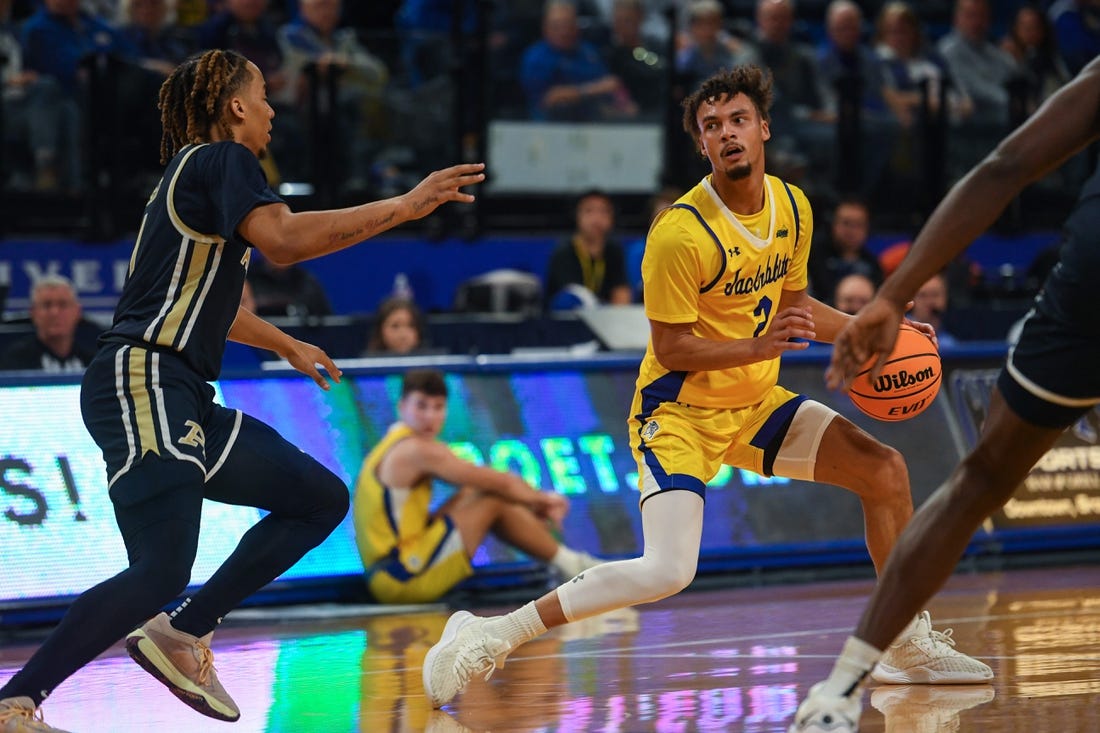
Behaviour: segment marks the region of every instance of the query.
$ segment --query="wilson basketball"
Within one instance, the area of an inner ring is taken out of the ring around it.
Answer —
[[[878,377],[872,382],[869,378],[873,360],[868,362],[854,380],[849,392],[852,402],[865,414],[882,421],[902,421],[918,415],[931,405],[940,388],[942,373],[941,360],[932,340],[911,326],[903,324],[893,350]]]

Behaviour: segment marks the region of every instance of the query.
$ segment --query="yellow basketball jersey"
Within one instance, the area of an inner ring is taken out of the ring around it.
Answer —
[[[718,341],[753,338],[767,331],[784,290],[801,290],[807,288],[807,265],[813,226],[809,202],[801,190],[772,176],[765,176],[765,205],[759,213],[747,216],[736,215],[723,204],[707,177],[657,217],[648,233],[642,267],[645,308],[648,318],[667,323],[694,323],[694,335]],[[674,401],[703,407],[734,408],[757,404],[777,382],[779,358],[728,369],[692,372],[671,372],[656,361],[651,339],[639,371],[637,387],[645,401]]]
[[[394,445],[414,434],[413,430],[402,423],[395,423],[365,458],[358,477],[353,502],[353,520],[357,543],[364,567],[369,567],[377,561],[386,557],[406,539],[415,538],[424,532],[430,515],[431,479],[427,477],[410,488],[396,488],[382,485],[376,473],[381,462]]]

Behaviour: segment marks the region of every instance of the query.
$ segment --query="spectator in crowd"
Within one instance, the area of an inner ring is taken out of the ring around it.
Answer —
[[[951,348],[957,344],[956,338],[944,329],[943,325],[949,302],[949,292],[947,279],[943,273],[937,273],[922,285],[913,297],[913,305],[906,317],[911,320],[931,324],[935,329],[938,344],[941,349],[945,347]]]
[[[688,26],[685,45],[678,52],[676,67],[681,81],[686,88],[694,88],[705,79],[723,69],[729,70],[742,63],[748,50],[740,41],[726,31],[724,27],[724,8],[718,0],[693,0],[688,7],[687,17]]]
[[[122,0],[120,8],[120,32],[133,48],[137,64],[157,75],[162,82],[194,49],[194,42],[184,31],[171,20],[172,10],[169,0]]]
[[[547,0],[543,17],[543,38],[529,47],[523,54],[520,80],[528,101],[529,112],[531,119],[574,122],[635,117],[637,107],[620,79],[609,72],[596,48],[581,39],[575,5],[567,0]]]
[[[890,159],[887,198],[900,191],[911,191],[914,186],[920,186],[925,200],[936,197],[935,190],[944,183],[940,179],[942,168],[938,165],[930,167],[929,162],[941,159],[944,154],[943,146],[933,142],[947,132],[942,128],[948,118],[958,119],[960,115],[969,113],[969,99],[950,84],[945,61],[927,44],[922,21],[910,3],[893,0],[882,7],[876,23],[875,51],[882,65],[886,90],[885,96],[900,124],[900,128]]]
[[[284,60],[277,36],[277,29],[268,14],[268,0],[225,0],[224,9],[211,15],[195,32],[199,47],[205,49],[235,50],[257,65],[265,79],[269,103],[275,110],[280,123],[273,129],[270,153],[261,162],[271,184],[281,179],[299,180],[305,176],[305,167],[303,122],[298,113],[297,100],[284,65]]]
[[[36,73],[35,88],[26,90],[35,114],[42,115],[30,120],[30,141],[35,160],[37,189],[78,191],[83,185],[80,100],[78,73],[82,58],[94,52],[106,52],[122,58],[133,56],[133,47],[105,20],[81,10],[79,0],[43,0],[39,9],[23,23],[20,36],[25,70]]]
[[[631,287],[627,278],[623,245],[610,236],[614,226],[614,208],[611,199],[605,192],[593,188],[577,198],[575,209],[575,229],[572,235],[560,242],[552,253],[548,266],[545,292],[551,309],[557,306],[556,300],[560,293],[572,286],[579,286],[601,304],[629,304],[632,299]]]
[[[246,278],[251,285],[256,306],[254,312],[258,316],[305,318],[331,315],[333,311],[323,286],[317,278],[305,268],[299,265],[278,265],[256,253],[253,258]]]
[[[625,249],[626,269],[633,299],[637,302],[641,302],[643,296],[641,266],[644,253],[646,238],[644,232],[642,236],[626,244]],[[662,188],[650,198],[648,206],[649,222],[653,221],[659,213],[676,202],[685,193],[683,189],[672,186],[667,186]]]
[[[24,67],[22,48],[11,20],[12,0],[0,0],[0,56],[4,62],[0,70],[2,82],[2,118],[4,122],[4,170],[0,175],[0,184],[17,188],[36,188],[47,190],[57,187],[57,151],[61,144],[59,133],[66,128],[59,116],[68,113],[72,115],[71,125],[75,128],[77,116],[76,104],[64,94],[57,83]]]
[[[0,356],[0,370],[40,370],[53,373],[68,372],[82,372],[94,355],[94,348],[79,342],[77,338],[77,328],[82,318],[82,309],[71,281],[61,275],[46,275],[37,280],[32,288],[30,314],[35,334],[12,343]]]
[[[833,160],[836,144],[835,113],[826,108],[826,98],[814,51],[808,44],[798,42],[794,35],[796,16],[793,0],[758,0],[755,9],[755,28],[747,60],[770,70],[773,75],[774,102],[771,113],[772,131],[768,161],[769,171],[799,183],[810,194],[819,193],[814,187],[824,188],[833,176]],[[799,172],[808,166],[814,175],[804,176]]]
[[[838,115],[838,123],[853,124],[851,120],[841,119],[840,111],[851,103],[858,111],[859,133],[854,150],[839,150],[839,155],[858,156],[859,163],[853,171],[858,174],[847,181],[837,180],[842,193],[858,193],[867,196],[877,190],[890,157],[882,151],[892,151],[900,128],[896,99],[891,88],[887,86],[883,67],[874,50],[862,40],[863,16],[860,6],[851,0],[832,0],[827,7],[826,16],[827,40],[817,57],[828,108]],[[840,161],[842,171],[853,166],[854,160]]]
[[[1048,97],[1069,81],[1072,76],[1058,50],[1053,28],[1047,16],[1036,5],[1023,5],[1017,11],[1008,33],[1002,40],[1000,45],[1015,61],[1027,84],[1027,103],[1025,111],[1029,115]]]
[[[414,301],[404,297],[393,296],[383,301],[377,309],[363,356],[382,356],[405,355],[416,352],[425,345],[426,329],[423,313]]]
[[[903,127],[910,128],[920,115],[924,97],[921,87],[926,87],[930,108],[934,110],[938,106],[940,90],[949,85],[946,63],[926,42],[922,21],[912,6],[907,2],[893,0],[882,7],[876,23],[875,51],[883,65],[885,83],[893,102],[892,106]],[[969,101],[955,93],[950,96],[955,106],[965,105]]]
[[[344,183],[346,188],[361,189],[366,187],[377,135],[381,128],[377,121],[382,112],[382,93],[389,76],[388,69],[382,60],[368,52],[360,43],[353,28],[339,28],[343,0],[300,0],[298,18],[278,29],[278,41],[284,60],[284,69],[298,105],[304,106],[309,97],[308,90],[309,80],[304,71],[311,65],[317,81],[336,73],[337,97],[334,112],[340,148],[346,152]],[[327,165],[341,165],[342,160],[323,161]]]
[[[636,3],[640,6],[642,19],[641,26],[641,35],[656,44],[656,48],[661,50],[668,41],[670,33],[668,21],[665,12],[668,6],[667,0],[640,0]],[[615,22],[614,16],[618,0],[591,0],[599,14],[600,22],[606,26],[614,26]]]
[[[1100,54],[1100,0],[1057,0],[1050,4],[1048,15],[1053,25],[1059,51],[1070,73],[1077,74],[1087,63]]]
[[[194,51],[194,39],[189,33],[171,21],[172,9],[169,0],[122,0],[119,9],[120,33],[132,47],[134,55],[114,71],[113,78],[117,86],[118,118],[127,120],[130,125],[125,147],[110,151],[123,154],[128,173],[144,172],[154,179],[159,178],[162,169],[157,156],[160,122],[159,112],[156,103],[161,85],[174,68]]]
[[[24,49],[26,65],[41,75],[48,75],[60,82],[66,91],[75,96],[78,90],[78,71],[82,57],[93,52],[108,52],[127,59],[134,56],[134,49],[127,41],[105,18],[82,11],[79,0],[42,0],[40,8],[23,24],[21,41]]]
[[[867,275],[859,273],[853,273],[845,276],[837,283],[835,291],[832,296],[832,300],[837,310],[850,315],[854,315],[874,297],[875,285]]]
[[[398,419],[364,460],[355,487],[352,510],[356,539],[371,594],[380,603],[421,603],[435,601],[474,572],[470,561],[489,534],[556,569],[563,578],[570,578],[601,562],[597,558],[561,543],[554,537],[569,509],[568,499],[554,491],[541,491],[513,473],[475,464],[459,457],[439,437],[446,419],[448,391],[442,372],[420,368],[405,373],[397,409]],[[432,482],[438,478],[459,488],[438,510],[431,512]]]
[[[643,0],[613,0],[609,41],[602,49],[604,61],[611,74],[621,79],[632,100],[637,104],[640,117],[652,120],[661,120],[667,102],[666,63],[663,57],[660,42],[643,34],[646,7]]]
[[[1010,98],[1009,84],[1018,74],[1016,62],[1009,55],[990,40],[991,12],[988,0],[956,0],[953,16],[952,30],[939,41],[937,48],[947,64],[952,81],[972,102],[970,115],[959,120],[951,135],[952,148],[950,156],[954,175],[968,169],[979,159],[1006,133],[1009,124]]]
[[[816,297],[824,300],[832,297],[841,279],[850,274],[857,273],[868,277],[876,288],[882,281],[882,270],[877,258],[867,247],[870,229],[870,212],[866,202],[857,198],[845,198],[836,205],[826,239],[814,243],[809,260],[809,272],[812,291]]]

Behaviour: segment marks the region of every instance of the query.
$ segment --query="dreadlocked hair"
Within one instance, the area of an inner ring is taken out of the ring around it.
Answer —
[[[722,70],[704,81],[698,89],[683,100],[683,127],[698,147],[700,140],[700,133],[697,120],[698,109],[705,103],[731,98],[739,93],[744,93],[753,103],[761,120],[765,122],[770,122],[769,110],[772,102],[773,93],[772,89],[773,81],[771,72],[754,65],[743,65],[730,70]]]
[[[227,140],[232,138],[231,129],[224,115],[224,111],[229,98],[249,82],[248,60],[237,52],[225,50],[210,50],[191,57],[176,67],[160,88],[158,105],[163,129],[161,144],[161,164],[167,164],[184,145],[207,142],[211,125],[218,124]]]

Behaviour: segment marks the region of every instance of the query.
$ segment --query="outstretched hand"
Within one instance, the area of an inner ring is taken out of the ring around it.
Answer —
[[[893,304],[883,299],[876,297],[845,325],[834,341],[834,347],[826,374],[826,382],[830,389],[840,388],[847,391],[855,377],[870,359],[875,359],[871,374],[872,381],[877,377],[885,361],[893,350],[904,313]]]
[[[302,341],[295,340],[285,357],[292,367],[304,374],[311,377],[320,388],[326,391],[330,389],[330,384],[318,367],[323,367],[334,383],[339,383],[342,373],[327,353],[318,347]]]
[[[409,219],[418,219],[426,216],[447,201],[467,203],[475,201],[474,195],[460,191],[464,187],[484,181],[484,163],[473,163],[453,166],[445,169],[433,172],[426,177],[414,188],[403,196],[408,206]]]

